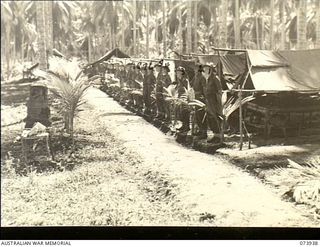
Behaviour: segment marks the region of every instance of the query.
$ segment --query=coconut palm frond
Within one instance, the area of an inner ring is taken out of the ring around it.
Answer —
[[[242,105],[255,99],[255,97],[251,95],[250,96],[243,98],[240,102],[240,99],[235,97],[235,96],[230,97],[227,101],[223,106],[223,115],[225,116],[226,120],[228,119],[230,115],[240,107],[240,103]]]
[[[134,80],[136,84],[138,84],[141,89],[143,86],[143,82],[136,80]]]
[[[193,106],[200,107],[198,108],[204,109],[206,106],[206,104],[198,100],[195,99],[191,101],[188,103],[188,105]]]
[[[46,72],[40,70],[36,72],[39,75],[44,79],[48,88],[52,93],[58,97],[61,103],[62,112],[67,116],[68,122],[67,130],[70,131],[71,136],[73,136],[73,123],[73,119],[80,106],[86,102],[83,98],[85,93],[90,86],[92,81],[98,78],[93,78],[93,77],[88,80],[81,71],[80,67],[76,60],[70,61],[66,60],[63,58],[52,58],[50,70]],[[71,119],[72,121],[68,121]]]

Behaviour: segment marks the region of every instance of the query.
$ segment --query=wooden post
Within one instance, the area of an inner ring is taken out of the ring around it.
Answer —
[[[240,90],[238,94],[240,102],[239,109],[239,121],[240,137],[240,145],[239,149],[242,150],[243,144],[243,130],[242,123],[243,119],[242,112],[242,103],[241,105],[242,97],[242,91],[240,86],[239,88]]]

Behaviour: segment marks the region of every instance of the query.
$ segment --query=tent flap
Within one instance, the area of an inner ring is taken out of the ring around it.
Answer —
[[[130,58],[130,56],[129,56],[123,52],[118,48],[116,48],[108,52],[103,56],[96,61],[90,64],[93,65],[94,65],[101,62],[109,60],[110,58],[114,56],[120,58]]]
[[[251,65],[251,77],[254,89],[259,90],[291,91],[316,90],[320,90],[320,49],[316,49],[314,50],[286,51],[268,51],[248,50],[248,54]]]

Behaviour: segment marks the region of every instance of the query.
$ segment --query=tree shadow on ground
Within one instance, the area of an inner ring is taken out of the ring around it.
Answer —
[[[112,116],[135,116],[135,114],[130,112],[116,112],[112,113],[104,113],[99,115],[99,117]]]
[[[4,105],[15,105],[23,103],[26,103],[27,99],[29,96],[31,82],[29,82],[25,80],[18,80],[20,81],[7,82],[5,83],[1,82],[1,104]]]

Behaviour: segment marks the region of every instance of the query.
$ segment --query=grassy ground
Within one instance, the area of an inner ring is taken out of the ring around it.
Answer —
[[[79,118],[77,126],[77,150],[72,156],[76,164],[72,170],[58,171],[43,173],[31,172],[24,176],[20,176],[14,173],[13,169],[7,169],[3,176],[1,183],[2,188],[1,192],[2,196],[1,219],[3,226],[34,225],[151,225],[187,225],[192,224],[194,220],[198,223],[198,219],[191,219],[174,198],[177,192],[175,186],[168,181],[165,176],[157,172],[147,172],[139,169],[139,159],[136,154],[131,153],[104,128],[96,118],[89,127],[86,120]]]

